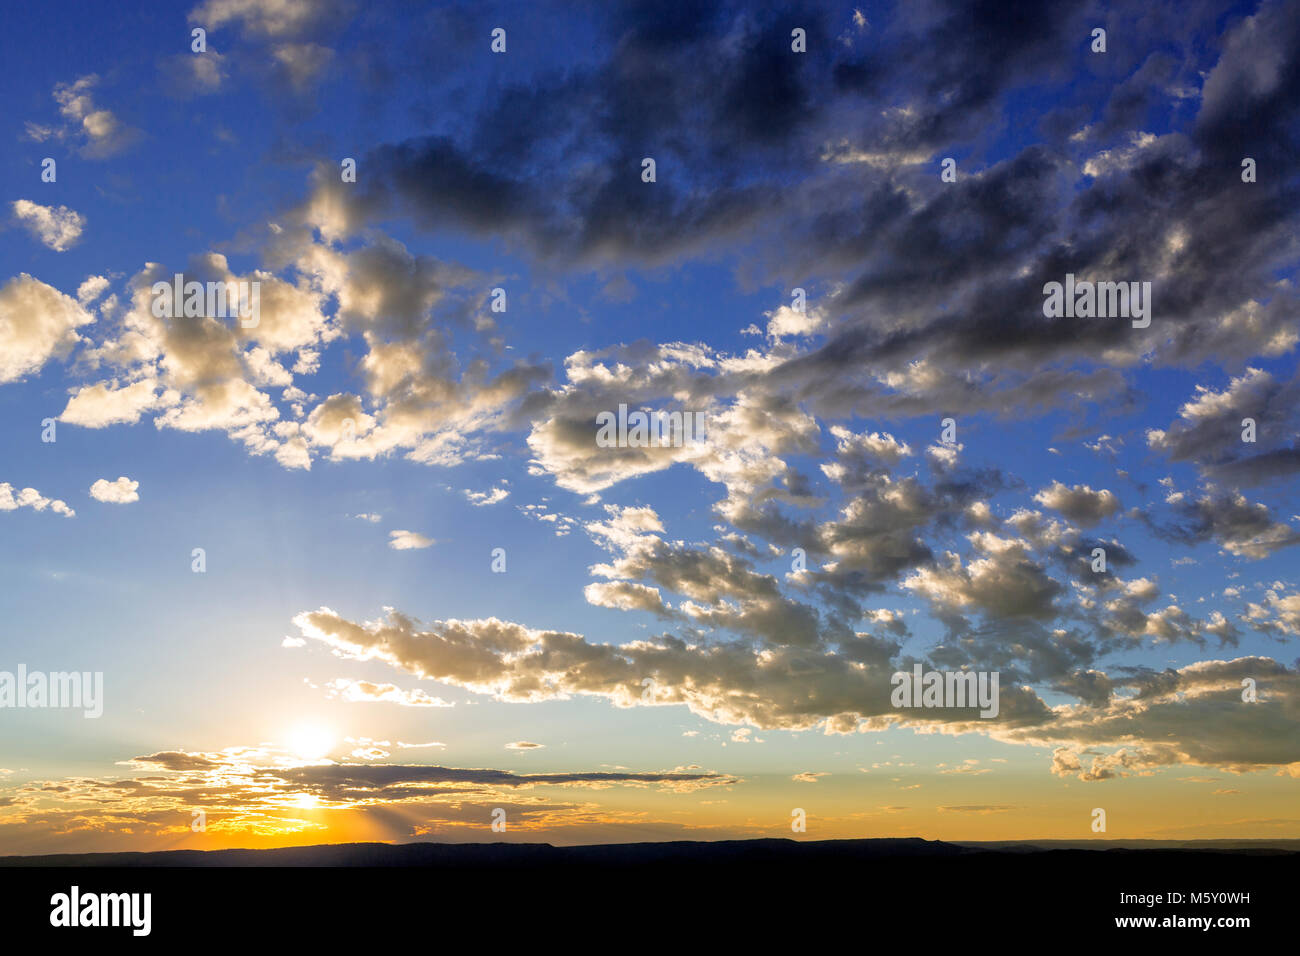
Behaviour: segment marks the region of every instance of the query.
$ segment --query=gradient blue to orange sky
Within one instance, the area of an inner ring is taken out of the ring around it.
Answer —
[[[751,836],[1089,839],[1100,807],[1111,838],[1300,838],[1300,759],[1297,253],[1300,11],[1293,3],[1106,4],[376,3],[263,0],[101,4],[53,1],[5,11],[0,250],[0,671],[103,673],[103,716],[56,708],[0,708],[0,854],[418,839],[583,842]],[[892,706],[891,674],[914,667],[999,673],[999,716]],[[1151,322],[1044,315],[1044,288],[1067,278],[1151,283]],[[260,283],[260,318],[157,316],[151,285],[175,276]],[[706,438],[677,448],[601,448],[596,416],[620,407],[705,414]]]

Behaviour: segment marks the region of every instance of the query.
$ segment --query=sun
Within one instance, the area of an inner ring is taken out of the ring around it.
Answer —
[[[333,748],[336,741],[332,731],[319,725],[302,724],[293,728],[286,737],[288,748],[294,755],[303,760],[317,760],[327,755]]]

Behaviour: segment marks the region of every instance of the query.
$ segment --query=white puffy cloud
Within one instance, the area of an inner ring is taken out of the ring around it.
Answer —
[[[92,498],[102,502],[120,504],[135,502],[139,500],[138,492],[139,482],[123,476],[110,483],[107,479],[98,479],[91,485],[89,493]]]
[[[63,205],[57,207],[43,206],[25,199],[19,199],[12,204],[13,211],[20,223],[40,242],[56,252],[63,252],[76,243],[81,236],[86,222],[85,217]]]
[[[109,287],[110,283],[106,277],[98,275],[93,275],[86,278],[78,287],[77,296],[79,303],[83,306],[88,306],[94,301]]]
[[[1300,637],[1300,592],[1293,592],[1289,594],[1279,594],[1280,588],[1274,587],[1266,592],[1263,603],[1252,602],[1248,605],[1246,617],[1252,627],[1262,631]]]
[[[11,382],[38,370],[51,358],[64,357],[81,338],[76,329],[95,320],[77,301],[23,272],[0,287],[0,383]]]
[[[158,394],[158,386],[155,380],[150,379],[119,387],[113,383],[101,382],[79,388],[71,397],[58,420],[85,427],[102,428],[114,424],[133,424],[139,421],[143,413],[158,406],[161,400]]]
[[[12,485],[7,482],[0,482],[0,511],[11,511],[25,507],[38,511],[44,511],[47,507],[54,513],[61,514],[66,517],[75,517],[75,512],[63,500],[47,498],[31,487],[24,488],[16,493]]]
[[[817,309],[796,310],[790,306],[783,305],[774,311],[766,314],[768,318],[767,335],[774,338],[813,335],[826,326],[826,317]]]
[[[436,543],[435,539],[427,537],[419,533],[407,530],[394,530],[389,532],[390,538],[389,547],[395,550],[401,550],[422,549],[430,547]]]

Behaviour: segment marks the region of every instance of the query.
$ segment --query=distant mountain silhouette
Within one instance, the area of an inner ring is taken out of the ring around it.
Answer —
[[[911,837],[813,841],[774,839],[711,841],[683,841],[563,846],[540,843],[351,843],[265,849],[186,850],[68,854],[0,857],[0,867],[421,867],[468,866],[493,867],[582,865],[586,866],[684,864],[835,864],[866,860],[1037,854],[1067,851],[1094,853],[1099,851],[1149,854],[1160,852],[1269,855],[1300,854],[1300,840],[1229,840],[1163,841],[1147,840],[944,842]]]

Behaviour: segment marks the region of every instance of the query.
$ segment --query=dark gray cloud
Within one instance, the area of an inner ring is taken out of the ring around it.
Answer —
[[[903,8],[855,26],[849,11],[702,2],[685,12],[620,3],[596,17],[591,55],[564,72],[538,67],[468,100],[465,114],[431,117],[427,133],[373,149],[354,189],[321,177],[316,188],[346,231],[401,215],[425,227],[504,237],[554,266],[650,265],[728,249],[748,254],[743,279],[826,288],[824,340],[758,375],[766,395],[797,401],[817,415],[909,416],[956,410],[1031,417],[1055,407],[1130,407],[1138,399],[1122,372],[1146,355],[1159,364],[1236,363],[1293,346],[1298,323],[1276,271],[1295,264],[1296,186],[1284,175],[1241,182],[1240,158],[1280,164],[1295,141],[1296,12],[1286,4],[1265,3],[1253,17],[1228,22],[1219,49],[1205,42],[1225,28],[1210,5],[1195,5],[1178,16],[1125,4],[1102,15],[1067,4],[937,4]],[[1112,319],[1047,319],[1041,287],[1069,272],[1153,283],[1153,326],[1145,331]],[[1056,134],[988,164],[968,151],[989,130],[1006,126],[1007,101],[1033,84],[1055,94],[1045,125],[1073,114]],[[1247,460],[1219,461],[1224,479],[1256,480],[1289,470],[1295,450],[1270,444]],[[1087,53],[1087,34],[1102,19],[1119,38],[1102,58]],[[957,184],[940,183],[936,161],[948,153],[964,156]],[[757,376],[741,371],[707,386],[711,394],[730,394]],[[550,425],[581,440],[586,416],[557,416]],[[809,53],[790,52],[790,29],[808,30]],[[639,179],[644,155],[658,161],[657,183]],[[915,381],[885,384],[882,378],[913,364]],[[1156,37],[1179,48],[1178,57],[1133,38]],[[1255,121],[1245,125],[1224,104],[1240,100]],[[538,415],[549,401],[538,395],[520,410]],[[1172,111],[1174,132],[1160,133],[1164,111]]]
[[[1170,504],[1175,517],[1172,522],[1162,523],[1144,512],[1142,516],[1155,533],[1167,539],[1189,544],[1213,540],[1231,554],[1254,558],[1265,557],[1280,549],[1300,544],[1300,532],[1277,520],[1267,505],[1249,500],[1242,494],[1218,492],[1194,497],[1178,494]]]
[[[734,777],[711,773],[673,772],[668,773],[596,772],[521,774],[503,770],[456,768],[421,765],[371,764],[329,764],[260,771],[263,777],[280,780],[296,789],[314,790],[332,798],[355,799],[363,795],[390,797],[393,790],[409,787],[414,795],[429,795],[426,785],[446,784],[449,788],[475,784],[483,787],[586,786],[626,784],[693,784],[716,785],[736,782]]]

